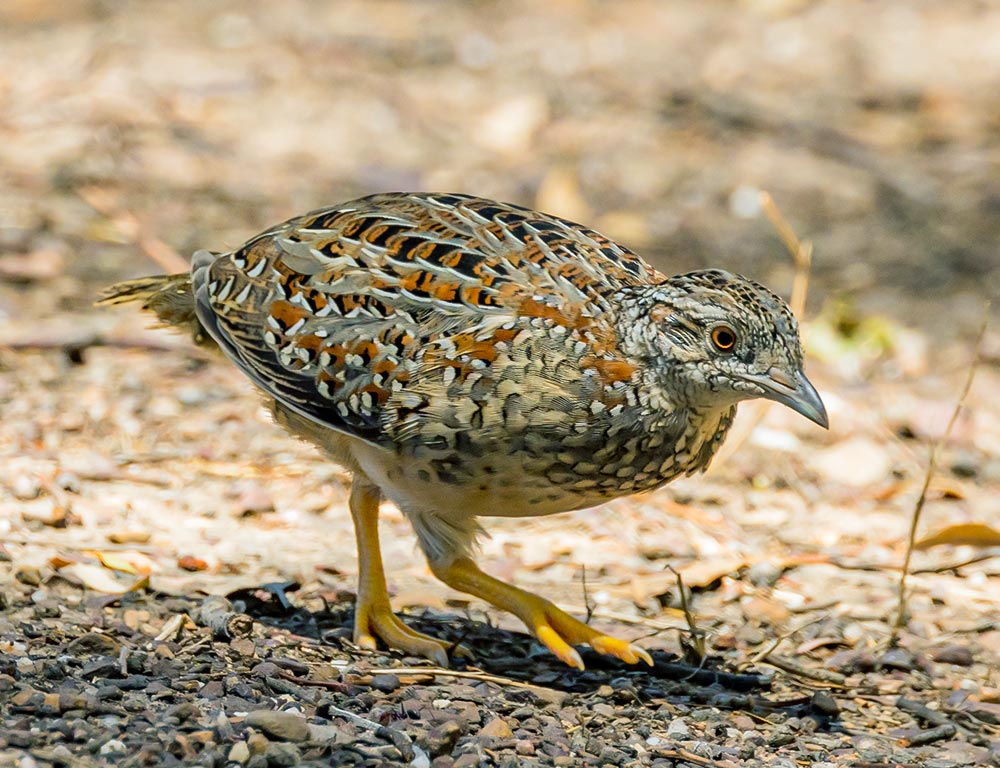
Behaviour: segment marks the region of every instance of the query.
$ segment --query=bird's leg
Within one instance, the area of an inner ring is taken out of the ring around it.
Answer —
[[[614,656],[628,663],[635,663],[641,660],[652,666],[652,659],[646,651],[626,641],[604,635],[569,615],[544,598],[500,581],[486,574],[469,557],[459,557],[445,561],[431,562],[430,566],[437,577],[453,588],[478,597],[520,618],[536,638],[565,663],[580,670],[584,669],[583,661],[572,645],[587,644],[599,653]]]
[[[388,646],[411,655],[426,657],[443,668],[448,666],[448,644],[408,628],[392,611],[386,585],[378,533],[378,518],[380,494],[377,489],[356,479],[353,484],[349,504],[355,528],[359,563],[359,576],[354,628],[354,643],[360,647],[372,650],[376,649],[376,638],[380,639]]]

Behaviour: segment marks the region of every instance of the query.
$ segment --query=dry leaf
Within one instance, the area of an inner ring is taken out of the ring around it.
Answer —
[[[118,571],[138,575],[148,575],[152,570],[153,563],[146,555],[133,551],[116,552],[112,553],[95,550],[87,552],[94,556],[107,568]]]
[[[748,565],[748,561],[743,556],[722,556],[714,558],[696,561],[676,570],[681,576],[684,586],[688,588],[706,588],[725,576],[735,573]],[[649,598],[662,596],[676,589],[677,577],[674,572],[665,571],[661,573],[640,575],[634,576],[631,583],[631,593],[633,601],[640,605],[644,604]]]
[[[805,641],[798,646],[796,650],[797,654],[801,655],[809,653],[820,648],[838,645],[843,646],[849,646],[853,644],[844,638],[829,636],[821,636]]]
[[[178,567],[186,571],[195,572],[207,570],[209,566],[207,562],[199,558],[191,556],[183,556],[177,559],[177,563]]]
[[[143,588],[148,585],[148,575],[144,575],[137,581],[131,584],[126,584],[114,578],[108,570],[100,566],[83,563],[74,563],[61,569],[58,574],[69,580],[77,582],[91,590],[108,594],[121,594]]]
[[[987,524],[979,523],[964,523],[950,526],[917,541],[914,545],[915,550],[923,550],[942,544],[984,546],[982,547],[1000,546],[1000,532]]]

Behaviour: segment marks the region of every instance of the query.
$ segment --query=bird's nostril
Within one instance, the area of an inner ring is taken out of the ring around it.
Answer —
[[[767,372],[767,376],[773,381],[782,386],[792,389],[796,389],[796,383],[792,377],[777,367],[771,367]]]

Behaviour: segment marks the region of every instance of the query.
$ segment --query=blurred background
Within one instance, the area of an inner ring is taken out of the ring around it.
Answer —
[[[461,191],[532,206],[588,224],[631,246],[668,274],[709,265],[745,272],[788,295],[793,267],[772,227],[758,212],[756,190],[768,190],[800,236],[816,245],[810,312],[835,312],[839,323],[882,314],[946,335],[969,335],[980,322],[983,297],[997,293],[1000,276],[1000,3],[985,1],[633,0],[597,1],[291,0],[287,2],[162,0],[4,0],[0,14],[0,320],[37,319],[59,312],[86,312],[97,287],[117,278],[157,272],[200,247],[224,249],[291,215],[380,190]]]
[[[549,597],[611,630],[650,633],[648,647],[678,648],[675,567],[696,595],[695,611],[739,664],[812,610],[811,632],[873,647],[888,635],[909,523],[927,471],[928,447],[941,440],[968,372],[986,302],[1000,287],[1000,2],[983,0],[625,0],[471,1],[415,0],[1,0],[0,5],[0,574],[27,569],[33,584],[95,563],[93,550],[138,546],[157,593],[228,592],[254,584],[300,581],[299,605],[349,605],[357,566],[346,503],[347,477],[330,461],[269,423],[251,386],[228,365],[211,365],[184,337],[152,329],[137,308],[92,308],[98,290],[117,279],[184,269],[194,249],[224,250],[293,215],[381,190],[462,191],[540,208],[596,228],[630,246],[668,274],[711,265],[745,273],[788,297],[796,268],[774,227],[759,209],[760,190],[769,192],[797,234],[815,245],[806,323],[807,371],[824,396],[833,428],[827,433],[786,409],[747,404],[710,473],[598,508],[546,518],[490,520],[483,568]],[[976,628],[994,690],[1000,635],[995,625],[999,572],[965,526],[1000,541],[1000,322],[992,323],[965,408],[940,456],[919,531],[937,543],[914,557],[913,630],[929,642]],[[386,503],[380,516],[394,604],[452,612],[483,608],[432,580],[402,513]],[[950,681],[964,689],[977,672],[963,671]]]

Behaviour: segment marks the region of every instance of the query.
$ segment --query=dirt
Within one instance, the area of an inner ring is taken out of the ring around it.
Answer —
[[[940,441],[973,360],[974,337],[1000,278],[997,239],[1000,12],[990,3],[739,2],[501,3],[369,2],[218,3],[9,0],[0,18],[0,765],[741,766],[1000,766],[1000,331],[987,329],[974,381],[928,490],[900,622],[899,571],[931,447]],[[450,673],[389,652],[362,652],[349,642],[356,567],[343,471],[269,423],[249,385],[178,336],[152,329],[136,311],[92,309],[97,290],[116,279],[180,268],[196,247],[225,248],[294,213],[389,188],[463,191],[528,204],[587,223],[631,245],[668,273],[712,264],[744,272],[787,294],[795,267],[756,202],[765,188],[815,255],[805,325],[809,372],[825,398],[833,427],[827,434],[780,408],[743,407],[733,435],[707,476],[682,479],[657,492],[554,518],[488,521],[481,565],[652,651],[656,667],[633,669],[586,654],[587,672],[564,669],[507,617],[433,580],[398,509],[386,507],[381,524],[393,602],[414,626],[472,650]]]

